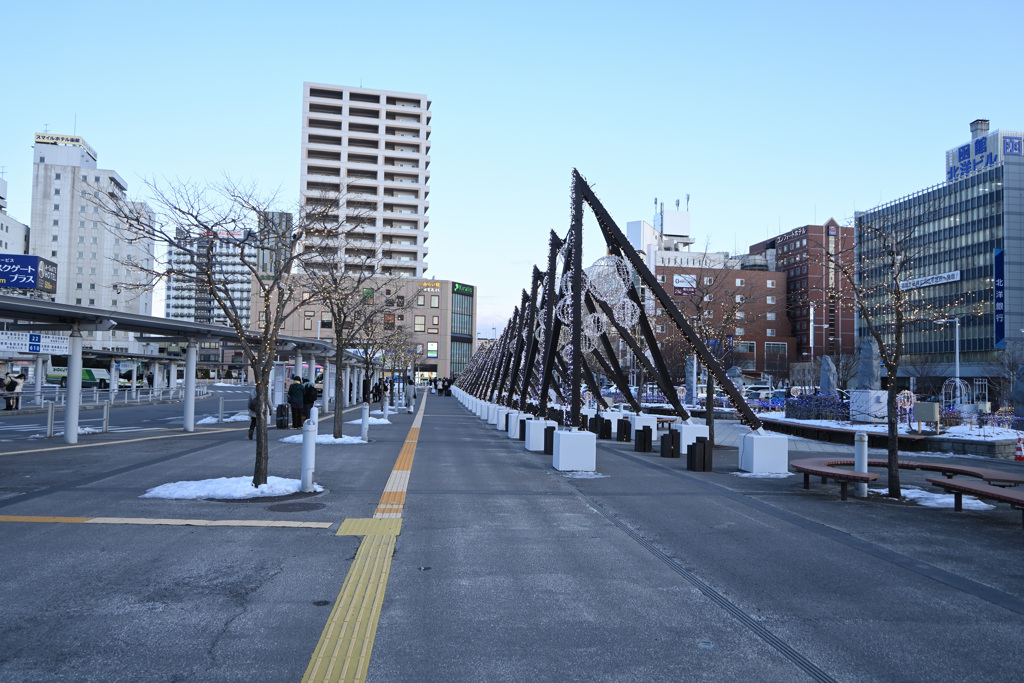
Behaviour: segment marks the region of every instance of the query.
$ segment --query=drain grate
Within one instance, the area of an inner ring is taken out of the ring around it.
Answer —
[[[283,512],[288,513],[313,511],[322,509],[327,506],[322,503],[309,503],[298,502],[294,503],[284,503],[267,506],[266,510],[273,512]]]

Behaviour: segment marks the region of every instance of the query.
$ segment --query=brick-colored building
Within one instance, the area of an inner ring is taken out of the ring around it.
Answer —
[[[827,254],[836,254],[845,262],[852,263],[854,238],[854,226],[841,226],[832,218],[821,225],[807,225],[796,228],[774,238],[757,243],[749,248],[749,254],[765,256],[770,270],[780,275],[785,274],[787,283],[785,292],[788,315],[797,344],[796,352],[799,361],[809,361],[822,355],[854,355],[856,346],[854,309],[849,304],[850,287],[829,259]]]
[[[726,348],[721,357],[725,367],[738,366],[753,378],[764,372],[780,380],[788,377],[789,365],[797,360],[795,339],[791,336],[790,323],[786,315],[786,277],[784,273],[740,268],[738,260],[722,264],[709,260],[702,264],[699,254],[689,254],[697,258],[689,261],[692,265],[661,265],[656,270],[657,279],[671,296],[683,315],[692,321],[698,332],[711,347],[723,343]],[[655,310],[655,330],[673,372],[678,373],[671,358],[677,354],[673,347],[674,325],[658,305]]]

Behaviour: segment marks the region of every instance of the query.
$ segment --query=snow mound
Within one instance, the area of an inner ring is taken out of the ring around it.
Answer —
[[[317,434],[315,444],[343,445],[366,444],[367,442],[358,437],[345,435],[339,438],[336,438],[328,434]],[[282,438],[278,440],[283,443],[293,443],[302,444],[302,435],[298,434],[291,436]]]
[[[300,480],[269,476],[267,483],[257,488],[252,486],[252,477],[223,478],[194,481],[181,481],[162,485],[150,489],[139,497],[144,498],[174,499],[179,500],[214,499],[244,499],[283,496],[299,492],[301,485]],[[324,490],[321,486],[314,484],[314,490],[319,492]]]

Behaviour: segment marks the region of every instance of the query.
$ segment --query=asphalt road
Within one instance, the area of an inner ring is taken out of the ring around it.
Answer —
[[[1019,513],[1002,504],[992,511],[958,513],[880,499],[839,501],[834,485],[802,489],[801,478],[757,479],[735,477],[736,450],[718,449],[713,473],[687,473],[684,462],[635,453],[629,445],[598,442],[598,479],[571,479],[550,468],[550,457],[528,452],[464,410],[454,398],[429,397],[415,449],[402,518],[368,669],[368,681],[738,681],[1019,680],[1024,613],[1024,534]],[[83,436],[79,447],[20,441],[0,443],[0,515],[330,522],[330,529],[219,527],[0,521],[0,681],[300,681],[359,545],[359,537],[334,535],[342,519],[371,517],[411,431],[412,416],[401,414],[388,426],[372,427],[367,446],[318,446],[316,480],[327,489],[319,495],[286,501],[228,502],[139,499],[141,492],[164,482],[249,474],[253,450],[242,424],[203,428],[191,436],[174,431]],[[299,446],[279,443],[273,430],[271,475],[299,477]],[[905,482],[928,486],[908,471]]]

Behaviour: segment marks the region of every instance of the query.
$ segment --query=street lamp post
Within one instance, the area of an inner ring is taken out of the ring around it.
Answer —
[[[821,327],[826,328],[830,326],[826,323],[818,325],[815,324],[814,304],[810,304],[810,358],[812,365],[814,360],[815,327]]]

